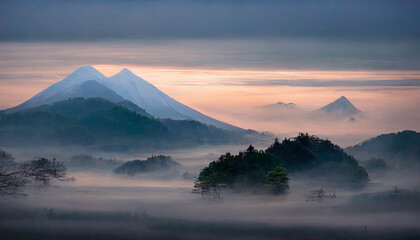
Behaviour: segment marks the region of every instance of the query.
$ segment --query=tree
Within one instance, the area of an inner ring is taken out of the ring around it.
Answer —
[[[210,183],[205,181],[201,182],[202,181],[198,181],[194,182],[194,189],[191,191],[194,193],[200,193],[204,198],[204,195],[211,195],[215,197],[220,198],[221,196],[221,190],[226,187],[226,184],[223,184],[219,182],[210,182]]]
[[[12,155],[4,151],[0,150],[0,196],[18,196],[25,195],[22,190],[31,183],[38,183],[44,185],[48,185],[52,179],[56,179],[62,181],[69,181],[76,180],[72,177],[68,177],[65,166],[54,158],[50,160],[46,158],[36,158],[33,160],[27,161],[20,163],[16,162]]]
[[[274,143],[269,146],[266,151],[269,153],[274,153],[272,152],[278,151],[279,148],[281,148],[281,143],[280,143],[278,138],[277,137],[274,139]]]
[[[286,169],[282,167],[276,167],[276,168],[272,170],[267,173],[266,178],[269,184],[270,189],[272,193],[277,194],[284,193],[289,188],[288,185],[288,180],[289,180],[287,176]]]
[[[194,190],[191,192],[196,193],[201,193],[202,196],[207,195],[211,195],[220,198],[221,194],[221,190],[227,186],[225,182],[225,177],[223,177],[222,173],[217,172],[213,172],[212,169],[207,167],[207,168],[203,169],[194,185]],[[231,156],[229,155],[227,154],[227,156]]]
[[[204,182],[199,181],[195,181],[194,184],[194,189],[191,191],[194,193],[200,193],[202,197],[209,192],[209,188],[210,189],[208,184]]]
[[[246,153],[251,153],[256,152],[255,148],[251,145],[250,145],[246,151]]]
[[[0,150],[0,196],[9,195],[15,195],[19,194],[21,189],[28,183],[28,180],[22,175],[22,171],[19,169],[19,165],[15,161],[11,154]]]

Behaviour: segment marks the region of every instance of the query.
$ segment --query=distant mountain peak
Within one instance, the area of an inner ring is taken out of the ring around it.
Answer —
[[[294,103],[284,103],[280,101],[274,104],[265,105],[262,107],[271,108],[281,108],[286,109],[284,108],[290,109],[294,109],[298,106]]]
[[[349,100],[344,96],[342,96],[336,100],[334,101],[337,102],[346,103],[350,103],[351,104]]]
[[[283,106],[289,108],[295,108],[298,106],[294,103],[289,103],[277,102],[276,105]]]
[[[321,112],[338,115],[341,116],[350,116],[355,115],[360,113],[361,111],[354,106],[345,96],[341,96],[341,97],[337,99],[333,102],[317,110],[317,112]]]

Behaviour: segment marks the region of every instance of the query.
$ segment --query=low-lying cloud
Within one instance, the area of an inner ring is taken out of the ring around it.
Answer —
[[[416,79],[384,80],[367,80],[363,81],[357,80],[352,81],[342,80],[323,81],[321,80],[284,80],[238,80],[234,82],[223,82],[213,84],[215,85],[239,85],[262,86],[281,86],[304,87],[382,87],[391,87],[389,86],[398,87],[406,87],[411,86],[416,87],[420,86],[420,79]]]

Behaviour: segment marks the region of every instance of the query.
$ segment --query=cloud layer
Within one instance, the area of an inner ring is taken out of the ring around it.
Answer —
[[[397,87],[408,86],[420,86],[420,79],[410,79],[408,80],[404,79],[399,80],[359,80],[355,81],[339,80],[330,81],[314,80],[245,80],[228,83],[226,84],[239,85],[270,86],[281,86],[304,87],[376,87],[393,86]]]
[[[3,0],[0,5],[0,41],[45,41],[58,40],[62,41],[83,40],[138,39],[197,38],[268,37],[305,38],[359,40],[396,40],[401,39],[415,41],[420,39],[419,23],[419,4],[415,1],[335,1],[331,0],[317,1],[223,1],[219,0],[179,1],[150,1],[114,0],[100,1],[96,0],[84,1],[44,0],[39,1],[23,0]]]

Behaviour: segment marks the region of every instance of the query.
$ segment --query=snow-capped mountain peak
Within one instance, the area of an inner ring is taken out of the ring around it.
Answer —
[[[65,89],[69,87],[71,87],[77,84],[81,84],[82,83],[89,80],[98,80],[106,78],[103,74],[93,67],[89,65],[85,66],[83,66],[79,68],[65,78],[61,81],[51,86],[55,89]]]
[[[93,67],[89,65],[87,66],[83,66],[79,68],[62,80],[52,85],[25,102],[13,108],[6,110],[6,112],[13,112],[32,107],[38,106],[44,104],[49,104],[53,102],[59,95],[67,93],[71,89],[78,85],[90,80],[96,80],[98,81],[106,78],[104,75]]]
[[[139,77],[129,70],[125,68],[118,73],[108,78],[102,79],[100,82],[107,87],[113,90],[119,95],[132,102],[144,109],[153,116],[159,118],[169,118],[177,120],[195,120],[218,127],[231,130],[237,130],[238,128],[211,118],[177,101],[164,93],[150,83]]]
[[[133,73],[133,72],[126,68],[123,68],[121,71],[114,75],[115,76],[126,77],[135,78],[139,78],[138,76]]]
[[[170,118],[176,120],[194,120],[221,128],[231,130],[238,130],[241,129],[207,116],[177,101],[164,93],[150,83],[139,77],[125,67],[118,73],[110,77],[106,77],[92,66],[83,66],[76,70],[61,81],[54,84],[17,107],[6,110],[12,112],[45,104],[50,104],[64,97],[101,97],[113,101],[124,99],[131,101],[139,107],[145,109],[148,113],[157,118]]]

